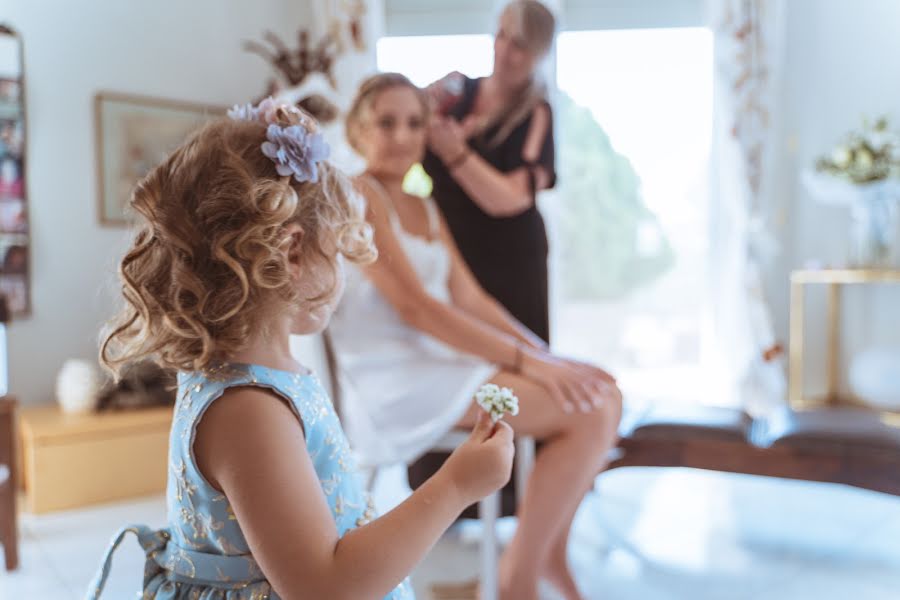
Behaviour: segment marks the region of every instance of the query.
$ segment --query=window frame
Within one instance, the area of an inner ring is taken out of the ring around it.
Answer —
[[[705,26],[706,22],[706,0],[544,0],[557,15],[560,31],[642,29]],[[492,33],[497,15],[506,1],[500,0],[383,0],[384,33],[386,37]]]

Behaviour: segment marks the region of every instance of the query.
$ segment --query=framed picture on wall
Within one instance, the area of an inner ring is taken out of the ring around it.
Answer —
[[[131,220],[127,207],[132,190],[137,182],[187,138],[189,134],[208,120],[226,114],[226,107],[214,106],[109,92],[101,92],[95,95],[95,125],[97,160],[99,221],[105,225],[128,225]]]

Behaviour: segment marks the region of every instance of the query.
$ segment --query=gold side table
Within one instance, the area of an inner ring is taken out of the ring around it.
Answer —
[[[841,288],[847,285],[880,284],[900,284],[900,270],[890,269],[823,269],[819,270],[800,270],[791,272],[790,312],[789,401],[793,408],[800,409],[816,407],[825,404],[855,403],[855,399],[839,397],[838,386],[840,338],[839,321],[841,306]],[[803,370],[805,315],[805,289],[811,285],[824,285],[828,287],[827,328],[827,391],[824,399],[805,398],[803,391]],[[896,425],[900,422],[900,413],[885,412],[882,419]]]

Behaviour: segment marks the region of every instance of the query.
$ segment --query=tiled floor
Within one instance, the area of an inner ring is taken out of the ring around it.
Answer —
[[[625,469],[604,475],[578,515],[570,556],[586,598],[650,600],[675,599],[840,599],[867,600],[900,598],[900,499],[843,487],[674,469]],[[136,522],[159,525],[165,516],[161,497],[38,518],[25,515],[22,520],[22,568],[15,574],[0,574],[0,600],[73,600],[81,598],[113,531],[121,524]],[[469,523],[449,533],[413,576],[420,600],[426,598],[429,581],[471,577],[477,567],[477,523]],[[105,598],[131,598],[139,585],[143,556],[132,538],[118,552]],[[378,495],[381,506],[392,503],[400,491],[399,472],[384,477]],[[515,524],[503,523],[505,533]]]

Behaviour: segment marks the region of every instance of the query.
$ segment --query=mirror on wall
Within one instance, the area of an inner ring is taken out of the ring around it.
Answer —
[[[12,319],[28,315],[31,309],[30,286],[30,260],[29,229],[27,205],[27,189],[25,177],[26,143],[25,94],[23,44],[20,35],[10,26],[0,23],[0,292],[6,299]]]

